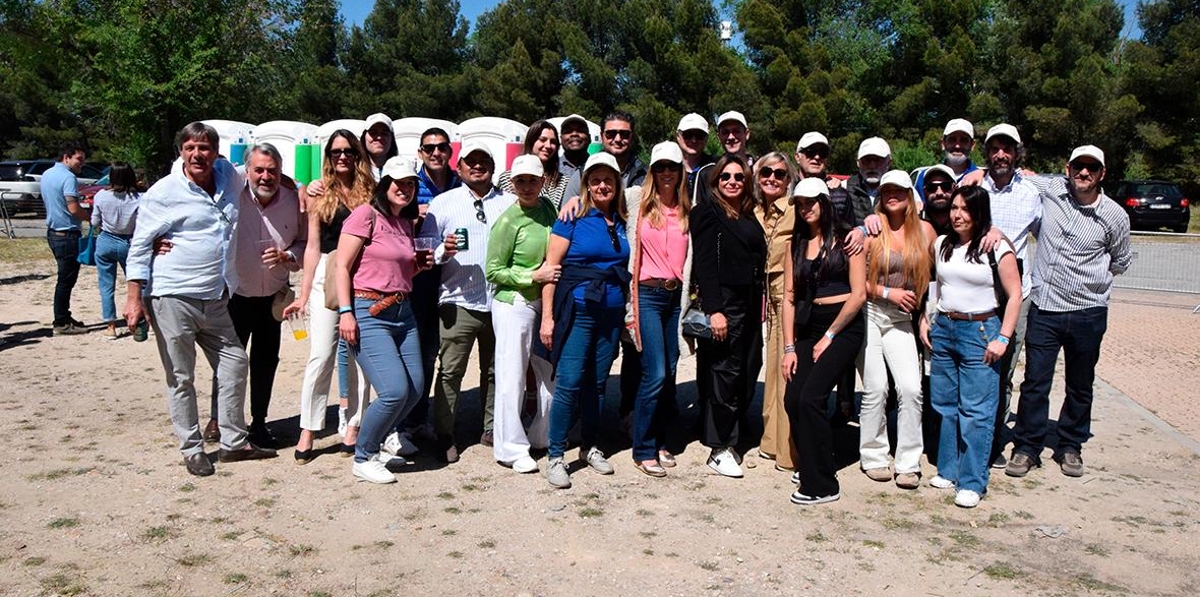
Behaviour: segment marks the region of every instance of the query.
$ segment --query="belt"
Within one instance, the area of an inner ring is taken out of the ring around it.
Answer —
[[[77,230],[69,230],[65,231],[55,230],[48,230],[49,234],[56,236],[62,237],[75,236],[81,236],[81,231]]]
[[[407,299],[408,293],[403,292],[385,293],[367,290],[362,290],[356,289],[353,294],[354,298],[358,298],[377,301],[367,309],[370,315],[376,316],[381,312],[394,305],[401,303]]]
[[[984,321],[996,315],[994,310],[991,311],[971,314],[951,311],[943,312],[943,315],[953,320],[964,321]]]
[[[101,234],[110,236],[127,241],[132,239],[132,234],[120,234],[107,231],[101,231]]]
[[[639,285],[648,287],[666,289],[664,290],[673,291],[679,289],[682,284],[680,280],[676,279],[669,279],[652,278],[640,281],[639,280]]]

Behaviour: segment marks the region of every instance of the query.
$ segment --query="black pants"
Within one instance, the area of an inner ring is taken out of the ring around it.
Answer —
[[[70,308],[71,294],[76,283],[80,269],[80,264],[78,260],[81,234],[79,230],[65,231],[47,230],[47,236],[48,244],[55,258],[57,265],[57,277],[53,301],[53,326],[62,326],[72,322],[72,314]]]
[[[274,319],[271,308],[273,297],[247,297],[234,294],[229,301],[228,308],[237,335],[244,348],[248,348],[250,409],[252,423],[266,423],[274,380],[278,364],[281,340],[281,323]]]
[[[798,466],[801,493],[815,498],[840,493],[834,454],[831,427],[827,411],[828,398],[834,386],[842,382],[845,368],[856,361],[865,337],[865,324],[863,312],[859,311],[849,325],[839,332],[815,363],[812,358],[813,347],[820,341],[841,310],[842,303],[830,305],[813,305],[807,325],[799,326],[795,338],[795,346],[798,357],[797,369],[785,391],[785,405],[791,425],[793,442],[799,455]]]
[[[621,419],[633,412],[643,373],[640,354],[634,344],[623,340],[620,342],[622,362],[620,372],[620,402],[618,415]]]
[[[727,337],[724,341],[700,340],[697,349],[697,387],[699,396],[705,407],[704,427],[702,433],[702,443],[712,449],[734,447],[739,442],[739,421],[753,399],[757,385],[757,377],[763,365],[762,317],[762,294],[750,288],[722,287],[726,305],[723,313],[728,323]]]
[[[400,430],[419,427],[428,420],[430,396],[434,379],[434,370],[440,345],[440,321],[438,311],[438,304],[440,289],[441,265],[419,274],[413,279],[413,288],[410,299],[414,316],[416,320],[425,382],[420,396],[404,420],[399,424]]]

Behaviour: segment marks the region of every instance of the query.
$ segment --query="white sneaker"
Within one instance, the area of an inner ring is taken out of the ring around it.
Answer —
[[[708,458],[707,463],[709,467],[721,475],[734,478],[739,478],[743,477],[743,471],[737,462],[735,456],[729,448],[714,449]]]
[[[409,456],[415,454],[419,451],[408,432],[397,433],[393,431],[386,437],[381,449],[395,456]]]
[[[593,446],[586,452],[585,460],[590,467],[597,472],[604,475],[610,475],[614,473],[614,469],[611,464],[607,461],[602,451]]]
[[[562,457],[549,459],[547,475],[547,480],[550,485],[556,488],[571,488],[571,483],[569,473]]]
[[[956,505],[963,508],[973,508],[977,506],[981,499],[980,494],[971,490],[961,489],[956,492],[955,503]]]
[[[950,489],[956,487],[954,482],[939,475],[937,475],[930,479],[928,483],[932,487],[939,489]]]
[[[386,466],[405,466],[409,464],[408,460],[401,456],[391,454],[381,449],[373,458]]]
[[[393,483],[397,481],[395,475],[388,471],[385,465],[376,458],[360,463],[356,462],[353,466],[353,474],[357,477],[361,479],[372,483],[381,484]]]
[[[528,456],[523,456],[512,463],[511,466],[512,470],[522,474],[538,472],[539,468],[535,460]]]

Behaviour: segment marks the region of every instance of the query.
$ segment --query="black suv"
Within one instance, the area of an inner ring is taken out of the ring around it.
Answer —
[[[1157,180],[1129,180],[1118,182],[1110,196],[1124,207],[1129,216],[1131,227],[1135,229],[1142,228],[1157,229],[1161,227],[1169,227],[1173,232],[1184,233],[1188,231],[1190,216],[1189,201],[1176,184]]]

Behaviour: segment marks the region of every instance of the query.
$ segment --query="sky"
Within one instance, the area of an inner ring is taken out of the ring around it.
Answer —
[[[373,0],[342,0],[341,14],[348,25],[361,24],[371,10],[374,4]],[[460,11],[473,27],[476,19],[483,12],[500,3],[501,0],[460,0]],[[1142,35],[1140,29],[1137,25],[1135,11],[1137,0],[1115,0],[1125,8],[1125,28],[1123,32],[1126,37],[1132,39],[1138,38]]]

